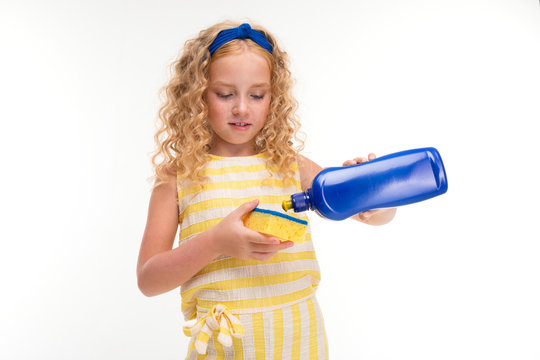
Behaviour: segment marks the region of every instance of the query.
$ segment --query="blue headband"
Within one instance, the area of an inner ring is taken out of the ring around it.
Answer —
[[[216,37],[212,43],[209,48],[210,54],[211,55],[220,47],[226,43],[231,41],[235,39],[250,39],[266,50],[271,54],[273,50],[272,45],[268,41],[264,35],[259,31],[252,29],[250,25],[245,23],[238,27],[221,31]]]

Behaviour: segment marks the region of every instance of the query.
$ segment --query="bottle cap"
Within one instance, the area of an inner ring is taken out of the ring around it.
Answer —
[[[282,203],[282,207],[284,211],[289,211],[287,210],[293,209],[293,204],[292,200],[284,200]]]
[[[305,211],[310,209],[310,198],[308,192],[312,190],[308,190],[307,192],[302,192],[291,195],[290,200],[285,200],[282,204],[283,209],[286,211],[290,209],[294,209],[294,212],[300,212]]]

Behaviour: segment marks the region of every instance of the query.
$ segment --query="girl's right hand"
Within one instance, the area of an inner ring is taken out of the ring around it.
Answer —
[[[277,252],[292,246],[294,243],[290,241],[281,242],[278,238],[264,235],[245,227],[242,218],[256,207],[260,201],[255,200],[243,204],[224,218],[216,225],[210,229],[211,233],[211,243],[214,251],[220,254],[228,255],[242,260],[253,259],[261,261],[266,261],[273,257]]]

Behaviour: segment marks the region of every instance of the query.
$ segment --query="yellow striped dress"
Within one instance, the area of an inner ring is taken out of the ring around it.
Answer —
[[[268,261],[242,260],[223,255],[211,262],[181,287],[182,310],[186,320],[196,319],[196,325],[184,329],[187,336],[193,336],[188,351],[187,359],[327,359],[327,346],[323,320],[315,295],[320,278],[319,266],[315,256],[309,225],[305,241],[279,252]],[[203,173],[210,179],[201,187],[185,183],[178,186],[180,243],[191,240],[201,232],[213,226],[241,204],[259,198],[259,208],[283,212],[280,203],[301,189],[297,163],[293,165],[296,180],[294,185],[286,186],[267,166],[264,153],[251,156],[221,157],[212,155]],[[292,215],[308,221],[305,212]],[[235,325],[239,321],[239,330]]]

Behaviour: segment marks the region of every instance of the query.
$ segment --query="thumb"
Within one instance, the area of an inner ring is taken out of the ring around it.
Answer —
[[[259,202],[258,198],[254,200],[249,202],[247,202],[238,207],[234,212],[241,217],[242,217],[250,212],[258,206]]]

